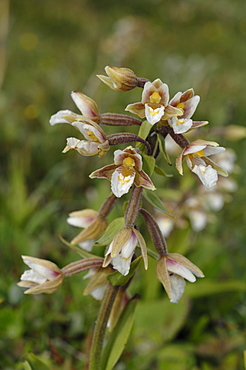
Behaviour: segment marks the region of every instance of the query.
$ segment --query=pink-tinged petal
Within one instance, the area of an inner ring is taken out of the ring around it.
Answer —
[[[160,104],[164,104],[162,105],[167,106],[169,99],[169,89],[167,84],[163,83],[160,81],[161,86],[159,88],[158,86],[158,91],[161,97],[161,99]],[[159,79],[155,80],[155,81],[159,81],[157,80]]]
[[[171,275],[169,279],[170,279],[171,291],[171,297],[170,302],[173,303],[178,303],[184,292],[186,283],[185,284],[185,280],[181,277],[176,275]]]
[[[31,270],[27,270],[21,275],[20,280],[23,281],[28,281],[37,284],[41,284],[43,283],[48,279],[32,269]]]
[[[68,123],[70,124],[79,117],[78,115],[69,110],[62,110],[51,116],[50,121],[49,121],[52,126],[57,124],[64,123]]]
[[[129,170],[125,171],[127,170],[122,166],[119,166],[113,173],[111,179],[111,187],[112,191],[116,197],[120,198],[122,195],[128,193],[128,192],[134,181],[135,175],[136,173],[134,169]]]
[[[127,242],[122,248],[121,251],[121,255],[122,257],[127,259],[132,255],[134,251],[138,241],[136,236],[134,232],[132,232],[130,237]]]
[[[28,256],[22,256],[22,258],[24,262],[27,266],[35,271],[42,276],[47,278],[48,279],[52,279],[56,277],[60,272],[60,270],[57,266],[57,265],[52,262],[46,260]]]
[[[125,110],[137,115],[138,116],[141,118],[144,118],[145,116],[145,108],[144,103],[143,105],[140,101],[139,103],[129,104],[126,108]]]
[[[182,117],[185,118],[191,118],[195,111],[200,100],[200,97],[197,95],[192,98],[184,102],[184,108],[183,106],[184,113]]]
[[[171,100],[170,99],[169,105],[176,106],[180,103],[180,99],[182,95],[182,92],[178,92],[178,94],[177,92]]]
[[[142,99],[141,101],[143,104],[152,102],[151,101],[151,95],[156,92],[159,94],[160,100],[158,103],[164,105],[165,107],[168,103],[169,97],[169,89],[167,84],[163,83],[162,82],[160,79],[157,79],[152,83],[149,81],[145,83],[144,88],[142,95]]]
[[[145,116],[148,122],[152,125],[160,121],[164,113],[164,106],[163,106],[156,108],[153,109],[152,107],[147,104],[145,104]]]
[[[118,166],[113,164],[112,165],[104,166],[104,167],[93,172],[88,176],[91,178],[107,178],[105,179],[111,180],[112,173],[113,173]]]
[[[169,259],[174,260],[179,263],[181,264],[188,269],[192,271],[192,273],[198,277],[202,278],[204,275],[202,271],[194,264],[188,259],[182,255],[177,253],[169,253],[168,256]]]
[[[194,276],[190,270],[181,264],[176,261],[172,260],[167,257],[167,258],[166,262],[168,271],[175,274],[180,276],[191,282],[195,282],[196,280],[195,276]]]
[[[203,184],[207,189],[209,189],[216,185],[217,181],[218,181],[218,175],[216,170],[212,168],[213,167],[209,165],[207,166],[199,166],[195,165],[192,170],[199,178]]]
[[[182,95],[180,98],[180,101],[181,103],[186,101],[194,97],[194,92],[193,88],[189,88],[191,89],[186,90]]]
[[[90,209],[83,209],[85,210],[75,211],[70,213],[68,218],[67,221],[70,225],[82,228],[84,228],[86,227],[98,217],[98,212],[94,210]]]
[[[144,88],[142,94],[142,98],[141,102],[144,104],[150,102],[149,99],[151,94],[156,91],[156,88],[154,87],[152,82],[149,81],[145,83]]]
[[[219,147],[207,146],[204,150],[205,156],[208,156],[218,154],[224,152],[226,149],[223,147]]]
[[[136,175],[135,177],[134,184],[138,187],[142,187],[150,190],[154,190],[156,189],[153,183],[148,175],[143,171],[136,171]]]
[[[115,150],[114,153],[114,161],[115,165],[122,165],[123,161],[128,155],[124,153],[126,152],[122,150],[117,149],[119,150]]]
[[[117,165],[122,165],[124,160],[129,157],[132,158],[135,164],[134,165],[138,171],[142,169],[142,159],[141,155],[137,153],[135,149],[132,147],[130,146],[128,147],[122,151],[123,150],[116,150],[114,153],[114,163]]]
[[[98,109],[97,105],[94,100],[93,100],[85,95],[78,91],[73,91],[71,94],[71,96],[76,105],[81,112],[85,117],[92,118],[98,117]]]

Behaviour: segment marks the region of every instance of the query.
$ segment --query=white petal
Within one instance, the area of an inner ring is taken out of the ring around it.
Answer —
[[[94,242],[94,240],[86,240],[86,241],[78,243],[79,247],[90,252],[92,250]]]
[[[71,122],[64,118],[62,117],[67,116],[71,117],[72,121],[73,120],[78,116],[76,114],[69,110],[62,110],[60,111],[59,111],[55,114],[51,116],[50,121],[49,121],[52,126],[56,124],[63,123],[71,123]]]
[[[145,116],[148,122],[152,125],[153,125],[160,120],[164,113],[164,106],[162,106],[159,108],[153,109],[147,104],[145,104]]]
[[[190,270],[182,265],[182,264],[176,261],[175,261],[168,258],[166,259],[167,267],[168,271],[176,274],[182,277],[191,282],[195,282],[196,280],[196,278]]]
[[[185,281],[183,278],[176,275],[171,275],[169,278],[170,283],[171,287],[172,297],[170,301],[170,302],[175,303],[176,303],[179,301],[183,294],[185,289]]]
[[[218,175],[216,170],[212,168],[212,166],[211,165],[205,166],[199,165],[198,167],[196,164],[192,170],[200,179],[204,186],[208,189],[209,189],[214,186],[215,186],[218,179]]]
[[[80,122],[77,121],[72,123],[72,125],[78,129],[88,141],[98,141],[102,143],[104,140],[103,136],[102,135],[99,130],[98,131],[95,127],[91,125],[80,121]]]
[[[80,140],[76,138],[72,137],[70,137],[66,139],[67,144],[65,149],[63,150],[64,152],[69,150],[72,149],[77,149],[77,147],[80,142]]]
[[[128,176],[124,177],[122,173],[117,169],[116,169],[112,175],[111,180],[111,188],[116,197],[120,198],[122,195],[127,193],[132,185],[134,181],[135,176],[135,172],[132,172],[132,174]]]
[[[179,134],[187,132],[192,126],[192,120],[190,119],[178,119],[177,117],[173,117],[169,120],[168,121],[170,125],[173,129],[174,133]]]
[[[50,280],[54,279],[57,275],[57,272],[56,272],[41,265],[32,261],[32,260],[23,257],[23,260],[25,264],[29,267],[38,275],[39,275],[47,280],[47,279]]]
[[[93,220],[94,220],[93,218],[85,217],[68,217],[67,222],[69,224],[76,227],[85,228],[89,225],[90,225]]]
[[[132,232],[132,234],[130,238],[124,246],[122,247],[121,252],[121,256],[124,258],[128,259],[132,253],[133,253],[138,242],[136,235]]]
[[[224,198],[222,194],[218,193],[207,193],[206,195],[207,201],[209,205],[209,207],[213,210],[218,211],[222,209],[224,205]]]
[[[158,219],[157,218],[158,227],[159,225],[162,234],[164,238],[168,237],[171,231],[173,230],[174,226],[174,222],[171,218],[167,217],[163,217]]]
[[[207,146],[204,150],[205,157],[206,156],[208,156],[221,153],[225,151],[226,149],[224,147],[220,147],[216,146],[218,147],[211,146]]]
[[[126,276],[129,272],[130,268],[131,260],[133,254],[127,259],[122,258],[120,255],[119,255],[113,258],[111,263],[113,264],[113,268],[119,271],[122,275]]]
[[[47,279],[39,274],[33,270],[31,269],[32,270],[27,270],[21,275],[20,280],[25,281],[29,281],[39,284],[41,284],[48,280]]]
[[[205,227],[207,223],[207,217],[206,213],[201,211],[195,210],[190,210],[189,212],[189,216],[192,227],[193,230],[197,232],[198,232],[205,228]]]
[[[107,285],[103,285],[101,286],[100,286],[96,288],[89,293],[94,299],[98,300],[102,300],[106,289]]]

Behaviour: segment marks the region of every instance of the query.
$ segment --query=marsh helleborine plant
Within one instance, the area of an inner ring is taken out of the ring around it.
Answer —
[[[84,138],[68,137],[63,154],[73,149],[83,156],[112,157],[111,147],[118,146],[114,153],[114,162],[92,172],[90,178],[106,179],[110,181],[109,194],[99,210],[85,209],[71,212],[67,220],[69,224],[84,229],[71,241],[70,246],[78,246],[82,254],[86,250],[85,257],[60,269],[52,262],[23,255],[24,262],[29,266],[30,270],[23,272],[19,285],[26,288],[26,294],[53,293],[62,285],[64,278],[88,270],[86,277],[90,279],[84,294],[90,294],[97,299],[103,299],[92,341],[89,369],[100,369],[103,340],[107,323],[111,329],[116,325],[120,314],[136,297],[130,297],[127,289],[142,259],[144,263],[144,268],[148,269],[148,256],[156,259],[156,276],[163,285],[170,302],[178,303],[184,292],[185,280],[194,283],[197,277],[204,277],[203,272],[185,257],[177,253],[170,253],[152,208],[156,203],[158,208],[161,201],[155,193],[158,192],[151,177],[158,159],[158,166],[164,168],[166,155],[163,149],[163,144],[168,135],[181,149],[176,161],[176,166],[179,173],[183,175],[183,159],[185,159],[188,167],[207,189],[214,187],[218,180],[218,175],[227,176],[227,172],[214,162],[209,156],[225,151],[217,143],[200,139],[190,142],[184,134],[209,123],[205,121],[193,121],[193,115],[201,99],[191,88],[183,92],[178,92],[170,99],[168,85],[158,78],[152,82],[145,78],[140,78],[129,68],[105,67],[107,76],[97,76],[110,88],[117,91],[128,91],[137,87],[142,89],[141,101],[127,105],[126,110],[138,117],[112,113],[100,113],[96,103],[90,98],[78,91],[72,91],[71,96],[79,111],[75,113],[67,109],[59,111],[50,118],[50,125],[66,123],[74,127]],[[108,226],[108,215],[121,197],[128,202],[124,210],[124,217],[112,221]],[[146,226],[156,252],[150,250],[151,246],[145,242],[146,232],[141,224],[137,224],[139,213]],[[104,259],[91,253],[95,243],[104,247]],[[102,127],[107,125],[114,126],[118,131],[108,136]],[[126,126],[136,126],[136,133],[126,131]],[[148,209],[143,208],[144,204],[143,197],[147,202]],[[118,132],[123,125],[125,132]],[[148,205],[150,197],[152,206]],[[155,197],[149,196],[154,193]]]

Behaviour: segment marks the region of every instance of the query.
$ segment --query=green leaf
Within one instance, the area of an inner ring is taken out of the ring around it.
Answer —
[[[142,139],[146,139],[150,132],[153,126],[146,120],[144,120],[139,129],[138,136],[142,138]]]
[[[245,281],[237,280],[222,281],[218,281],[210,279],[205,278],[204,280],[200,280],[195,283],[197,284],[187,284],[185,294],[189,297],[195,298],[212,295],[212,294],[216,294],[228,292],[233,291],[231,292],[240,291],[245,292],[246,290],[246,285]]]
[[[167,177],[173,177],[173,174],[168,174],[164,172],[164,170],[159,167],[155,165],[154,170],[156,173],[162,176]]]
[[[124,217],[120,217],[120,218],[115,219],[110,223],[105,231],[99,239],[95,242],[95,246],[103,246],[107,245],[111,243],[115,235],[124,227],[125,223]]]
[[[171,302],[165,297],[165,293],[164,291],[162,299],[140,301],[136,311],[136,315],[134,325],[134,329],[133,340],[137,342],[140,345],[145,342],[147,337],[149,343],[160,343],[167,342],[173,339],[185,322],[189,311],[189,302],[184,296],[178,304],[169,303]]]
[[[143,161],[144,159],[143,164],[143,168],[146,173],[150,176],[151,176],[154,171],[155,167],[155,158],[153,157],[142,153]]]
[[[162,143],[162,139],[158,134],[158,138],[159,148],[161,153],[164,158],[169,165],[172,165],[172,163],[168,155],[165,150],[165,143],[164,138]],[[163,146],[163,142],[164,143],[164,149]]]
[[[146,200],[153,206],[162,212],[168,215],[169,216],[174,217],[165,207],[160,199],[156,194],[155,192],[144,189],[143,191],[143,195]]]
[[[26,360],[25,362],[21,364],[23,370],[32,370],[32,369],[30,365]]]
[[[120,272],[116,271],[113,273],[108,275],[107,279],[108,279],[113,286],[122,286],[126,284],[133,275],[139,264],[142,258],[142,256],[140,256],[134,260],[131,264],[129,273],[125,276],[123,276]]]
[[[123,311],[116,326],[111,335],[105,347],[103,352],[102,359],[101,370],[110,370],[114,367],[121,355],[124,349],[129,336],[131,331],[134,320],[135,312],[136,305],[138,301],[138,297],[136,296],[131,299],[126,306]]]
[[[67,246],[71,249],[77,253],[83,258],[97,257],[97,256],[79,247],[75,245],[70,244],[69,242],[64,239],[60,234],[59,236],[60,240]]]
[[[27,357],[28,363],[30,366],[32,370],[50,370],[51,366],[51,364],[45,360],[38,356],[33,353],[28,353]],[[27,368],[28,370],[28,367]]]

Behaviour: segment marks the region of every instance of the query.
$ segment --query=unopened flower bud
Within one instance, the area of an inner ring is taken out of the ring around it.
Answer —
[[[105,66],[105,70],[108,76],[99,75],[96,77],[98,77],[107,85],[112,89],[118,91],[128,91],[138,86],[138,79],[134,72],[130,69],[126,68],[121,68]]]

